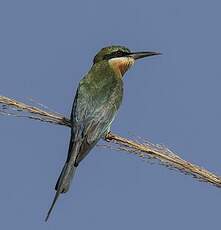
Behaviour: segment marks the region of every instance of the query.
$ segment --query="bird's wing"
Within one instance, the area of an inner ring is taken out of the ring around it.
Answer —
[[[80,83],[75,99],[72,112],[73,125],[72,132],[72,138],[69,149],[70,151],[75,142],[80,141],[81,145],[78,154],[76,158],[76,165],[83,159],[94,146],[102,136],[109,128],[120,105],[122,100],[123,88],[121,82],[116,81],[114,85],[111,81],[112,88],[109,83],[111,82],[103,83],[103,89],[93,87],[93,85],[89,85],[85,83]],[[70,158],[70,156],[67,157]]]

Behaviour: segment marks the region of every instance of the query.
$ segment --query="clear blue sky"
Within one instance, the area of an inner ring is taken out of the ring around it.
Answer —
[[[94,55],[102,47],[113,44],[125,45],[134,51],[149,50],[161,52],[165,55],[139,61],[125,76],[125,89],[124,102],[112,127],[113,131],[124,136],[139,136],[147,138],[153,142],[166,145],[184,158],[207,168],[221,175],[221,152],[220,148],[221,112],[220,100],[221,96],[221,75],[220,60],[221,50],[220,11],[221,5],[220,1],[191,1],[163,0],[121,1],[117,0],[107,1],[27,1],[11,1],[0,2],[0,94],[28,102],[28,96],[68,116],[70,112],[75,91],[81,77],[89,70]],[[91,153],[81,164],[74,179],[70,192],[61,196],[48,223],[43,222],[54,195],[54,186],[66,157],[69,139],[69,129],[31,120],[6,117],[0,117],[0,143],[1,147],[0,162],[0,197],[1,229],[30,229],[34,230],[45,229],[107,229],[220,229],[221,190],[159,165],[151,165],[134,156],[97,147]]]

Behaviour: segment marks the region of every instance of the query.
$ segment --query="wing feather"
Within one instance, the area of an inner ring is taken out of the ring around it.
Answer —
[[[115,82],[111,82],[111,87],[107,85],[103,83],[103,87],[109,90],[104,91],[98,89],[100,88],[95,88],[93,84],[88,84],[84,81],[79,84],[79,86],[73,107],[72,113],[73,125],[72,130],[73,140],[77,141],[81,140],[81,147],[76,160],[77,165],[88,153],[96,144],[108,129],[110,126],[121,103],[123,94],[123,88],[122,81],[117,80],[114,78]],[[110,85],[110,82],[105,83]]]

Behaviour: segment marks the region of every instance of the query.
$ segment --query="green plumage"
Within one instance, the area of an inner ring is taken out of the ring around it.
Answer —
[[[89,72],[80,82],[75,99],[73,107],[72,112],[71,120],[73,121],[73,130],[72,134],[75,142],[77,141],[81,142],[81,148],[80,148],[76,158],[75,165],[76,165],[85,157],[88,152],[108,130],[120,105],[122,101],[123,91],[123,82],[120,76],[117,75],[109,65],[107,61],[102,61],[93,65]]]
[[[45,220],[47,221],[54,206],[60,194],[68,191],[77,166],[81,161],[97,143],[110,129],[111,124],[122,101],[123,93],[123,85],[122,76],[136,60],[148,56],[158,55],[161,53],[155,52],[137,52],[131,53],[128,48],[121,46],[109,46],[111,47],[106,47],[100,50],[94,58],[93,65],[87,75],[80,81],[73,104],[71,115],[71,135],[67,159],[55,187],[56,191],[56,194]]]
[[[109,48],[102,49],[98,54],[97,59],[95,57],[93,66],[85,77],[80,81],[73,104],[71,115],[71,121],[72,125],[71,130],[71,135],[67,159],[55,187],[56,191],[56,195],[48,212],[46,219],[46,222],[60,194],[68,191],[77,166],[80,162],[96,144],[108,131],[118,109],[122,101],[123,93],[123,85],[122,76],[116,73],[105,57],[110,54],[111,49]],[[113,47],[113,51],[117,50],[117,47]],[[124,49],[124,47],[119,47],[119,49]]]

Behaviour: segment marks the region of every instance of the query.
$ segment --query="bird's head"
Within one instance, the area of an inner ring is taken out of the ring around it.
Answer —
[[[145,51],[143,52],[132,52],[127,48],[123,46],[108,46],[110,47],[105,47],[100,50],[96,55],[93,60],[93,64],[95,64],[102,61],[107,61],[114,70],[116,72],[122,75],[135,63],[135,60],[150,56],[156,55],[160,55],[162,53],[156,52]]]

